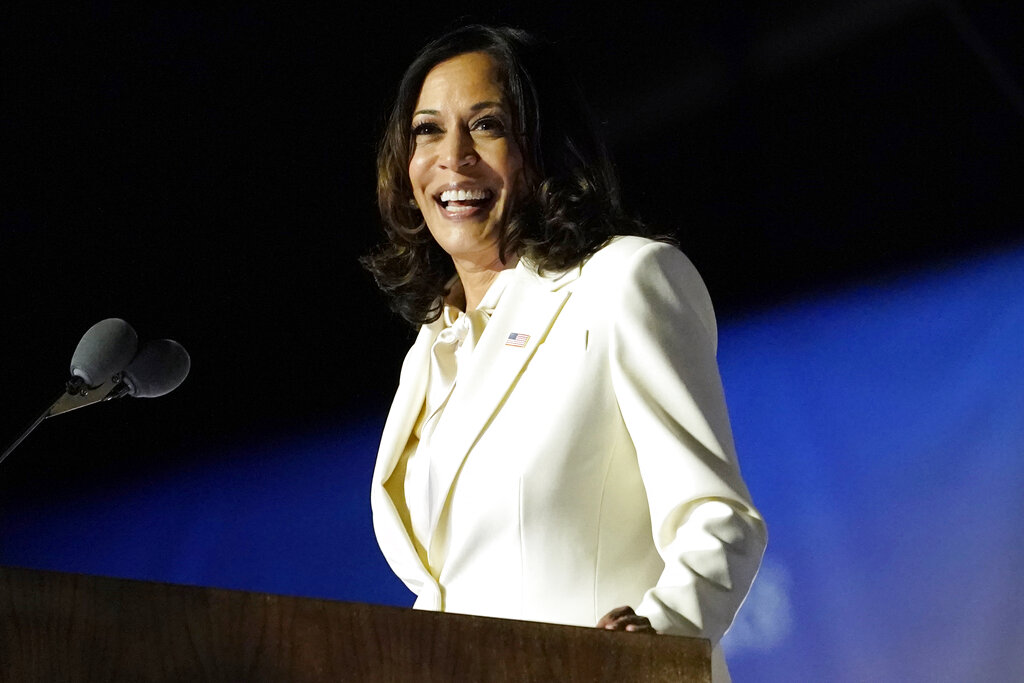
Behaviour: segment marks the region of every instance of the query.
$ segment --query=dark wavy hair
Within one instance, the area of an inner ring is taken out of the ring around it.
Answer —
[[[483,52],[495,59],[510,106],[514,139],[523,154],[527,193],[516,201],[498,241],[502,260],[512,253],[532,260],[541,272],[559,272],[579,265],[616,234],[647,234],[644,224],[627,216],[621,206],[617,178],[596,123],[580,91],[550,45],[519,29],[470,25],[453,30],[423,47],[403,76],[378,151],[378,203],[387,240],[360,262],[373,274],[378,285],[388,295],[393,309],[413,325],[435,321],[442,311],[446,285],[455,272],[453,262],[432,237],[413,198],[408,168],[415,147],[410,125],[423,82],[433,66],[464,53]]]

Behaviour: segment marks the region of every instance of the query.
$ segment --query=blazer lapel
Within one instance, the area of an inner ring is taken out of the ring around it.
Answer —
[[[562,309],[570,293],[564,286],[577,278],[581,269],[575,268],[555,278],[540,276],[526,261],[520,261],[517,276],[502,297],[470,359],[469,368],[460,369],[458,381],[445,408],[445,416],[432,436],[432,443],[444,457],[435,469],[437,490],[442,494],[441,503],[435,506],[429,527],[431,564],[434,564],[434,533],[458,472],[463,462],[492,416],[498,409]],[[513,343],[509,335],[518,335]]]

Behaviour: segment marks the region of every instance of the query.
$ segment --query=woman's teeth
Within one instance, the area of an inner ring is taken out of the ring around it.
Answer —
[[[460,190],[446,190],[441,193],[440,198],[441,202],[466,201],[475,201],[487,199],[490,195],[490,191],[473,189],[471,190]]]
[[[471,213],[489,200],[493,195],[492,191],[485,189],[457,189],[455,190],[446,190],[438,195],[438,200],[444,210],[451,214]]]

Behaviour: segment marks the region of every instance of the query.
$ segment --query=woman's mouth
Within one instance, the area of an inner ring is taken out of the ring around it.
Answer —
[[[493,201],[494,193],[487,189],[446,189],[434,198],[449,217],[466,217],[474,215],[487,209]]]

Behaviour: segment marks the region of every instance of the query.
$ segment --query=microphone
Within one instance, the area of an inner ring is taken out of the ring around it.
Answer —
[[[89,387],[99,386],[125,368],[136,355],[139,340],[135,331],[125,320],[110,317],[95,324],[83,335],[76,348],[71,360],[70,371],[73,377],[78,377]]]
[[[190,369],[190,357],[182,345],[170,339],[160,339],[146,342],[130,364],[124,369],[122,381],[127,395],[139,398],[145,398],[162,396],[176,389],[186,378]]]
[[[120,318],[111,318],[100,321],[88,329],[77,345],[70,366],[71,378],[67,381],[66,388],[52,405],[37,418],[0,456],[0,464],[44,419],[98,402],[127,395],[143,398],[162,396],[174,390],[185,380],[190,368],[190,357],[183,347],[175,341],[164,339],[148,341],[138,350],[138,337],[132,326]]]

